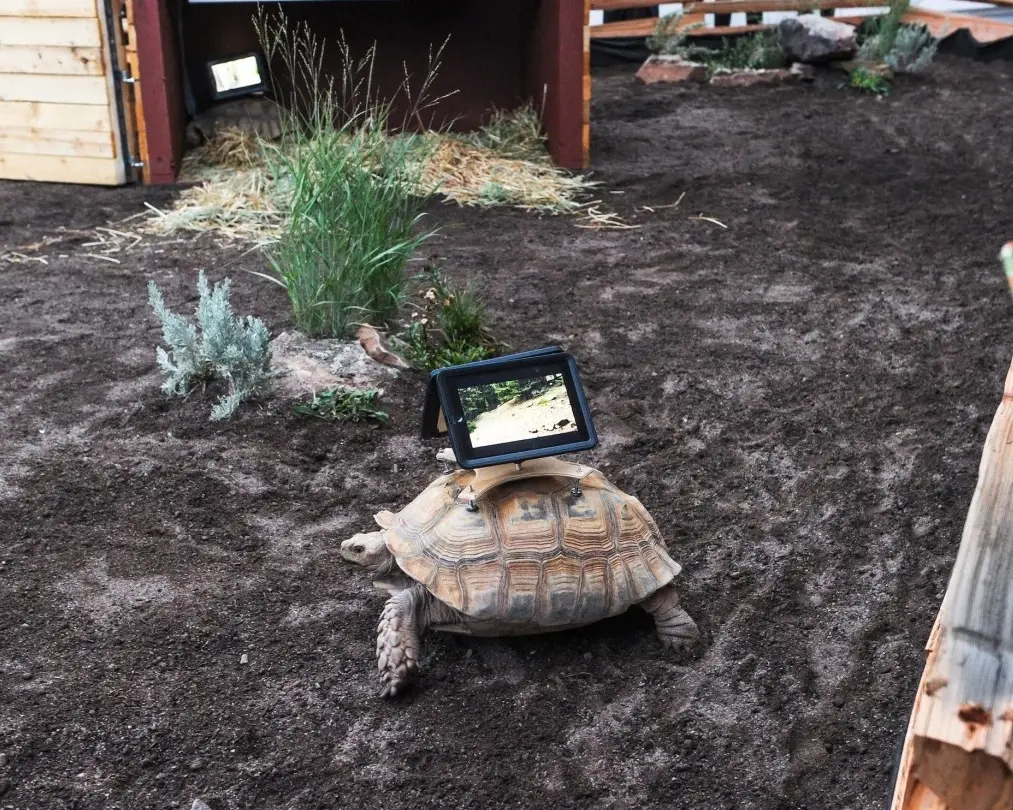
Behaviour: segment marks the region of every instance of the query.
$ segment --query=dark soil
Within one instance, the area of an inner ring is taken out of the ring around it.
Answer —
[[[628,70],[596,76],[593,116],[594,165],[604,201],[641,227],[626,231],[581,230],[572,219],[432,206],[442,236],[428,248],[455,277],[480,274],[497,331],[518,350],[559,342],[578,356],[602,441],[589,459],[650,508],[684,570],[679,586],[705,637],[695,654],[666,654],[639,610],[583,631],[502,641],[430,635],[419,687],[397,702],[378,701],[372,638],[384,596],[339,558],[339,541],[371,526],[373,512],[401,507],[437,473],[436,444],[417,439],[423,388],[418,377],[403,377],[387,388],[391,428],[303,422],[278,400],[244,407],[230,424],[209,422],[209,399],[166,400],[153,357],[161,333],[146,305],[145,283],[155,278],[173,307],[192,306],[197,270],[234,278],[236,308],[263,317],[275,332],[292,326],[279,290],[244,271],[264,269],[258,256],[199,241],[146,240],[114,263],[90,257],[86,235],[36,250],[48,263],[0,264],[0,633],[0,808],[188,808],[197,796],[217,810],[398,807],[684,808],[691,810],[883,807],[895,743],[902,734],[924,658],[923,646],[943,594],[1011,350],[1013,308],[996,258],[1013,212],[1013,65],[943,59],[933,78],[900,82],[883,102],[845,89],[837,73],[821,74],[814,85],[736,90],[638,86]],[[165,189],[112,190],[0,183],[0,245],[18,249],[66,227],[86,231],[167,201]]]

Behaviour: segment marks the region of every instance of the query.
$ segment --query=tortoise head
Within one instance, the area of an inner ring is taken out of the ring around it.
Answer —
[[[363,566],[377,568],[389,559],[391,555],[385,544],[382,530],[373,532],[357,534],[341,543],[341,556],[348,561]]]

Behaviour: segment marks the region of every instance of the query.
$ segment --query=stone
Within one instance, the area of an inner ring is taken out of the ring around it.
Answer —
[[[794,77],[803,82],[812,82],[815,78],[815,70],[811,65],[800,62],[795,62],[790,66],[789,71]]]
[[[710,79],[710,84],[719,87],[746,87],[758,85],[776,84],[795,80],[796,76],[788,69],[767,69],[760,70],[717,71]]]
[[[691,82],[703,83],[707,81],[707,69],[705,65],[687,61],[677,56],[657,55],[652,55],[644,63],[638,71],[636,75],[639,80],[645,84],[650,84],[662,82],[668,83]]]
[[[366,389],[377,388],[397,377],[399,372],[370,358],[358,343],[331,339],[310,339],[299,333],[283,332],[271,342],[272,368],[279,373],[275,392],[285,399],[306,400],[313,394],[329,388],[346,387]]]
[[[201,799],[197,797],[193,803],[190,810],[211,810],[210,806]]]
[[[781,20],[778,27],[780,42],[788,57],[795,61],[816,64],[849,59],[854,55],[857,48],[854,26],[817,15],[807,14]]]

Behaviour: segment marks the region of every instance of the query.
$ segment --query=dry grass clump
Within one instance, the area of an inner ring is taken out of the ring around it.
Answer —
[[[461,205],[482,207],[507,206],[548,213],[574,213],[582,207],[580,200],[593,185],[584,177],[570,174],[553,166],[548,160],[510,157],[476,144],[468,139],[446,136],[436,136],[439,142],[425,168],[423,176],[426,183],[432,183],[444,198]]]
[[[420,194],[429,194],[434,187],[445,200],[461,205],[487,208],[505,206],[543,213],[582,215],[594,227],[623,227],[616,215],[603,216],[589,196],[596,184],[583,175],[572,174],[551,164],[536,111],[527,106],[514,111],[496,111],[485,128],[469,134],[428,133],[421,138],[423,146],[414,151],[423,164],[416,173]],[[170,211],[154,210],[144,229],[160,233],[212,231],[229,239],[260,242],[276,239],[284,227],[283,214],[290,183],[272,177],[264,159],[264,146],[255,136],[236,130],[226,130],[184,156],[180,180],[199,184],[182,192]],[[411,137],[394,135],[392,139]]]

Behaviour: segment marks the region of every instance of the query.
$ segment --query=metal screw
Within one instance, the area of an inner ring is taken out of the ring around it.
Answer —
[[[478,508],[476,502],[474,498],[468,501],[467,510],[470,512],[478,512]]]
[[[572,497],[578,498],[582,496],[582,490],[579,478],[575,482],[571,490]]]

